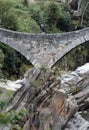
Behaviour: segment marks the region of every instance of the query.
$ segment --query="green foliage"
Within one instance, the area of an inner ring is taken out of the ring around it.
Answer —
[[[14,50],[7,46],[2,44],[0,44],[1,49],[3,50],[4,56],[4,60],[2,70],[5,76],[6,74],[6,77],[10,77],[12,75],[16,73],[16,71],[20,71],[18,70],[17,70],[19,66],[20,62],[20,60],[17,55],[15,51],[16,50]]]
[[[10,112],[4,112],[0,114],[0,124],[2,125],[6,125],[14,123],[16,120],[20,120],[21,118],[20,114],[19,114],[15,111],[14,110]]]
[[[32,33],[32,32],[36,33],[34,32],[40,32],[40,29],[36,22],[31,18],[28,12],[28,9],[24,7],[20,4],[12,3],[14,2],[9,2],[6,0],[4,1],[0,0],[0,27],[5,28],[12,30],[19,31],[23,31]]]
[[[2,50],[4,57],[4,59],[3,56],[2,56],[1,60],[2,58],[3,58],[2,67],[1,70],[1,75],[3,72],[3,76],[9,79],[15,80],[15,79],[19,78],[19,77],[24,75],[24,74],[28,69],[32,67],[32,65],[28,62],[30,61],[28,61],[19,53],[14,50],[8,46],[4,45],[5,44],[0,43],[0,47]]]
[[[22,31],[32,33],[36,33],[40,32],[40,29],[35,20],[30,17],[29,15],[25,14],[21,14],[23,13],[17,15],[19,16],[18,19],[18,31]]]
[[[47,22],[51,28],[54,24],[56,26],[58,19],[59,21],[60,15],[60,9],[58,4],[54,2],[50,2],[48,5],[47,10]]]
[[[23,108],[21,111],[21,112],[23,116],[27,116],[28,114],[28,112],[26,108]]]
[[[7,15],[2,17],[1,26],[3,28],[10,29],[11,30],[15,30],[15,32],[18,28],[17,22],[16,19],[15,14],[10,13],[8,14]]]
[[[6,107],[10,98],[12,97],[13,93],[12,91],[6,90],[4,89],[0,91],[0,112]],[[1,80],[0,82],[2,82]],[[3,82],[4,82],[4,81],[3,80]]]
[[[83,25],[83,26],[87,26],[85,27],[89,26],[89,3],[88,6],[85,12],[84,16],[83,20],[84,18]]]
[[[51,33],[56,32],[60,32],[60,30],[65,31],[67,31],[67,27],[68,27],[71,21],[71,17],[69,13],[68,6],[63,4],[61,5],[54,1],[49,1],[51,2],[44,2],[42,5],[41,3],[33,4],[33,6],[29,9],[30,11],[31,17],[35,20],[37,21],[38,25],[43,24],[46,26],[46,29],[48,33],[51,32]]]
[[[13,129],[18,130],[20,130],[20,127],[18,125],[14,125],[13,128]]]
[[[27,116],[28,112],[26,109],[27,108],[23,108],[21,112],[21,113],[16,112],[18,111],[13,110],[10,112],[4,112],[0,113],[0,125],[6,126],[10,124],[11,126],[12,124],[12,126],[11,130],[15,130],[13,129],[18,130],[23,130],[19,125],[20,120],[21,121]]]
[[[50,2],[46,2],[40,3],[42,2],[33,3],[29,3],[28,8],[27,8],[23,6],[18,2],[19,3],[8,2],[9,3],[13,3],[10,7],[8,3],[7,6],[8,4],[6,11],[5,15],[6,13],[5,18],[3,17],[4,20],[2,21],[5,21],[1,23],[3,23],[2,26],[3,27],[10,29],[21,31],[31,32],[40,32],[40,30],[39,25],[44,24],[48,33],[51,32],[60,32],[60,30],[63,31],[67,31],[67,27],[70,23],[71,19],[69,14],[68,5],[63,4],[61,5],[54,1],[48,1]],[[28,0],[23,0],[23,2],[25,2]],[[6,2],[0,2],[5,4]],[[13,18],[14,15],[14,20]],[[11,22],[11,27],[10,25]],[[4,4],[3,6],[5,6]],[[12,5],[12,9],[11,7]],[[6,21],[8,22],[5,22]]]
[[[59,30],[63,31],[67,31],[67,29],[71,22],[71,17],[69,13],[68,6],[65,4],[63,4],[61,5],[53,1],[54,2],[50,2],[48,5],[47,12],[47,23],[49,27],[49,30],[53,30],[51,31],[53,32],[57,31],[58,32],[57,30],[61,31]]]
[[[6,106],[7,102],[3,101],[0,101],[0,111]]]
[[[6,125],[10,123],[11,123],[12,119],[12,117],[9,112],[8,115],[6,112],[2,112],[4,113],[0,114],[0,125]]]
[[[71,18],[69,12],[64,13],[66,12],[64,11],[62,11],[62,15],[61,13],[60,18],[58,22],[57,23],[57,27],[60,28],[61,31],[68,31],[68,27],[70,26],[71,22]]]
[[[38,24],[39,26],[41,23],[45,24],[45,15],[44,8],[44,4],[42,5],[39,3],[35,3],[37,4],[31,4],[29,8],[29,12],[31,16]]]
[[[23,0],[23,4],[26,6],[28,6],[28,0]]]
[[[17,30],[18,26],[17,28],[17,23],[16,19],[15,14],[11,12],[11,10],[12,4],[6,1],[2,1],[0,0],[0,26],[3,28],[5,28],[13,30]]]
[[[75,94],[80,91],[80,88],[77,86],[73,86],[70,88],[70,92],[68,93]]]

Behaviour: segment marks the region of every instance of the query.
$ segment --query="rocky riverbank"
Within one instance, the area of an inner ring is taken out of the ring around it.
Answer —
[[[34,69],[29,70],[25,75],[23,80],[17,82],[17,86],[19,83],[21,88],[20,88],[16,91],[13,97],[10,101],[8,106],[5,111],[7,112],[12,110],[14,109],[18,111],[19,112],[21,112],[22,108],[26,108],[29,112],[27,116],[27,118],[22,125],[20,124],[23,128],[25,130],[74,130],[88,130],[89,128],[89,122],[82,118],[79,111],[81,111],[86,110],[89,106],[89,63],[88,63],[80,67],[73,72],[71,72],[67,74],[60,76],[54,74],[56,73],[49,71],[51,72],[40,72],[40,70]],[[16,85],[15,83],[15,88],[17,88]]]

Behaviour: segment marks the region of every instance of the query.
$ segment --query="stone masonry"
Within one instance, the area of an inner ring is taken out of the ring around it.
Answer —
[[[71,32],[64,33],[48,34],[32,34],[20,32],[17,32],[0,28],[0,42],[4,43],[4,44],[8,45],[19,52],[24,56],[26,57],[26,59],[30,61],[34,66],[34,67],[39,68],[42,66],[45,66],[46,68],[50,68],[55,65],[55,63],[59,60],[65,55],[73,49],[82,44],[88,41],[89,41],[89,27],[84,29]]]

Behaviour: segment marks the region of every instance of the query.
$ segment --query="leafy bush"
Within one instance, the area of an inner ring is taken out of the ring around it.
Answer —
[[[47,32],[50,33],[56,32],[60,32],[60,30],[63,31],[67,31],[67,28],[71,21],[71,17],[69,13],[68,6],[65,4],[63,4],[61,5],[54,1],[49,1],[51,2],[44,2],[42,5],[41,3],[33,4],[33,6],[31,7],[29,7],[29,12],[31,16],[38,24],[38,25],[43,24],[45,25],[46,29]]]
[[[65,12],[66,11],[62,12],[62,14],[60,16],[59,20],[57,22],[57,28],[60,28],[61,31],[68,31],[68,27],[70,26],[71,22],[71,18],[69,12],[66,12],[66,15]]]
[[[13,95],[13,92],[9,90],[1,89],[0,87],[1,92],[0,90],[0,113],[3,109],[4,108],[7,106],[8,102]],[[4,82],[5,81],[0,81],[0,82]]]
[[[32,67],[32,65],[29,61],[28,62],[24,56],[23,56],[18,52],[8,46],[1,43],[0,42],[0,47],[3,53],[4,57],[1,55],[2,57],[1,56],[1,61],[3,60],[3,62],[1,62],[1,65],[2,66],[1,69],[1,74],[3,74],[3,76],[9,79],[15,80],[15,79],[19,78],[19,77],[24,75],[24,74],[28,69]]]
[[[40,31],[40,29],[35,20],[33,20],[30,16],[26,14],[25,15],[21,14],[23,15],[19,15],[18,20],[18,31],[20,31],[32,33],[39,33]]]
[[[6,1],[2,1],[0,0],[0,26],[3,28],[5,28],[13,30],[17,30],[17,28],[18,28],[16,19],[15,14],[11,12],[11,10],[12,4]]]
[[[33,20],[34,19],[38,24],[39,26],[41,23],[45,24],[45,15],[44,8],[44,4],[42,5],[39,3],[35,3],[37,4],[31,4],[29,8],[29,12]]]
[[[85,12],[84,16],[83,20],[84,18],[83,25],[83,26],[87,26],[85,27],[89,26],[89,3],[88,6]]]
[[[28,0],[23,0],[23,4],[26,6],[28,6]]]
[[[21,125],[21,121],[23,125],[23,123],[22,120],[23,122],[26,116],[27,116],[28,112],[26,109],[27,108],[23,108],[21,112],[21,113],[16,112],[18,111],[13,110],[10,112],[4,112],[0,113],[0,123],[1,127],[3,125],[4,126],[11,125],[13,126],[9,129],[12,130],[22,130]],[[19,124],[20,124],[20,125],[19,126]]]
[[[51,28],[53,25],[56,25],[58,20],[59,20],[60,16],[60,9],[57,3],[53,2],[51,2],[48,4],[47,11],[47,25],[48,23]]]
[[[48,17],[47,22],[48,26],[49,24],[50,30],[51,28],[53,32],[54,31],[56,27],[56,30],[65,31],[67,31],[67,29],[71,22],[71,17],[69,13],[68,6],[66,4],[62,4],[62,5],[55,2],[51,2],[50,4],[49,2],[47,13],[48,11],[47,15],[48,13],[47,19]]]

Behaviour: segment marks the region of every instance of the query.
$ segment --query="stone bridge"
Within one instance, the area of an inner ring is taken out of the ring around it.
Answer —
[[[4,44],[8,45],[19,52],[29,60],[36,68],[40,68],[42,65],[46,67],[50,68],[55,65],[55,63],[74,48],[75,48],[80,45],[88,41],[89,41],[89,28],[86,28],[81,30],[65,33],[47,34],[31,34],[27,33],[19,32],[12,31],[0,28],[0,42],[4,43]]]

